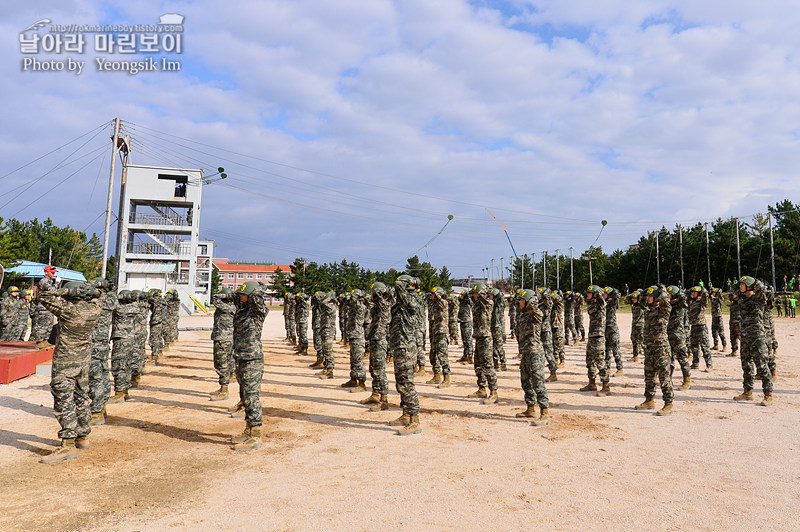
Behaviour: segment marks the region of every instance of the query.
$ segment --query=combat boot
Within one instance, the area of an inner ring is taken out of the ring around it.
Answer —
[[[616,370],[617,371],[610,376],[614,377],[623,375],[623,370],[624,369],[620,368]]]
[[[565,364],[565,359],[561,357],[557,363],[558,368],[559,367],[563,367]]]
[[[679,387],[679,389],[684,390],[688,390],[691,386],[691,377],[688,376],[684,378],[682,383]]]
[[[358,393],[362,392],[366,390],[365,381],[363,380],[358,380],[356,385],[354,386],[350,389],[350,393]]]
[[[369,408],[370,411],[375,412],[389,410],[388,395],[382,394],[379,401],[378,401]]]
[[[753,400],[753,394],[752,389],[745,389],[742,394],[739,395],[732,398],[736,401]]]
[[[557,373],[555,370],[551,370],[553,371],[550,371],[550,375],[544,380],[547,382],[554,382],[558,380]]]
[[[323,361],[320,359],[317,360],[317,361],[309,365],[309,368],[314,369],[321,369],[323,366]]]
[[[358,385],[358,381],[355,379],[350,378],[347,382],[346,382],[340,385],[343,388],[352,388]]]
[[[299,355],[308,355],[308,348],[306,347],[304,347],[299,351]]]
[[[231,418],[241,418],[245,417],[244,403],[240,400],[235,406],[228,410]]]
[[[235,371],[233,372],[231,372],[229,379],[230,382],[237,382],[237,379]]]
[[[652,409],[655,407],[655,402],[653,398],[646,398],[644,402],[633,407],[637,410]]]
[[[764,396],[763,399],[760,404],[762,406],[771,406],[773,402],[772,392],[764,392]]]
[[[584,392],[597,391],[597,389],[596,382],[594,378],[590,378],[588,384],[580,389],[581,392]]]
[[[329,369],[324,369],[316,374],[320,379],[332,379],[334,378],[333,369],[331,368],[327,368]]]
[[[630,362],[637,362],[639,360],[638,355],[635,355],[627,360]]]
[[[699,367],[699,363],[692,363],[690,367],[690,369],[698,369]]]
[[[241,434],[231,436],[230,440],[235,443],[238,442],[243,442],[250,438],[251,432],[251,428],[247,425]]]
[[[414,434],[421,433],[422,429],[420,424],[418,415],[410,416],[410,422],[402,427],[403,428],[398,429],[397,434],[401,436]]]
[[[228,385],[221,385],[219,389],[210,393],[210,401],[219,401],[228,399]]]
[[[114,396],[110,397],[106,404],[115,404],[125,402],[128,398],[128,391],[128,390],[115,392]]]
[[[438,384],[442,382],[442,377],[441,373],[434,371],[433,378],[427,381],[426,380],[426,384]]]
[[[154,355],[152,358],[153,364],[157,366],[159,365],[158,359],[159,361],[159,355]]]
[[[665,402],[664,406],[659,410],[656,413],[656,415],[661,416],[666,416],[671,414],[673,410],[673,403],[671,402]]]
[[[545,426],[550,424],[551,420],[549,414],[549,408],[541,408],[541,413],[539,418],[532,421],[531,420],[531,424],[535,426]]]
[[[474,362],[474,355],[469,355],[467,363],[469,364],[473,364]]]
[[[524,411],[516,413],[515,416],[517,418],[534,418],[535,416],[535,405],[528,405]]]
[[[488,397],[488,393],[487,388],[483,387],[479,387],[478,390],[472,393],[467,396],[469,398],[484,398]]]
[[[261,448],[262,444],[261,439],[261,431],[260,427],[251,427],[250,430],[250,435],[248,439],[242,442],[236,444],[233,448],[234,450],[239,451],[253,450]]]
[[[91,419],[90,422],[90,426],[96,426],[105,424],[105,415],[102,411],[98,413],[92,413]]]
[[[131,381],[130,388],[136,388],[138,387],[141,380],[141,374],[139,375],[132,376]]]
[[[42,463],[53,463],[76,458],[78,455],[75,446],[75,439],[67,438],[69,439],[62,439],[61,446],[57,448],[39,461]]]
[[[709,349],[714,350],[719,350],[719,346],[716,344],[714,345]]]
[[[499,361],[494,361],[493,364],[495,370],[498,370],[500,366]]]
[[[380,394],[376,391],[373,390],[370,396],[365,399],[363,399],[358,403],[363,404],[375,404],[380,402]]]
[[[410,423],[411,419],[410,415],[403,410],[403,414],[398,418],[394,420],[389,422],[389,426],[404,426]]]
[[[442,381],[437,387],[438,389],[442,389],[450,387],[451,383],[450,376],[450,374],[445,374]]]
[[[734,357],[738,356],[738,351],[736,350],[732,350],[731,353],[730,353],[725,356],[730,357]]]
[[[502,371],[507,371],[507,366],[505,362],[501,363],[499,368],[501,372]]]
[[[574,339],[572,343],[573,346],[578,344],[578,340],[576,339]]]
[[[424,365],[419,365],[415,371],[414,374],[416,376],[422,376],[426,375],[426,370]]]
[[[489,396],[482,399],[481,400],[481,404],[485,404],[486,405],[491,404],[495,404],[497,403],[499,399],[498,397],[497,390],[491,390]]]
[[[596,395],[599,396],[606,396],[610,394],[610,384],[609,382],[605,382],[602,386],[601,390],[598,391]]]
[[[466,355],[462,355],[462,357],[457,360],[457,362],[461,363],[465,363],[464,364],[468,362],[468,356]]]
[[[81,450],[85,450],[90,448],[90,444],[89,442],[88,435],[83,435],[85,436],[78,436],[75,440],[75,446],[76,448]]]

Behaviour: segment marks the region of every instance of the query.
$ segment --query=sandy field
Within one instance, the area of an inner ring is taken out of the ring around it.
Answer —
[[[449,347],[454,386],[441,391],[417,377],[423,433],[401,438],[386,422],[400,415],[392,374],[390,378],[392,410],[373,414],[357,402],[369,393],[352,394],[338,386],[348,378],[348,354],[337,344],[337,379],[322,381],[307,366],[314,358],[297,356],[285,342],[281,311],[271,311],[263,333],[266,367],[262,388],[265,441],[260,451],[233,452],[228,437],[242,430],[244,422],[226,415],[239,391],[234,383],[229,401],[211,402],[207,393],[217,388],[209,331],[185,331],[159,367],[151,367],[128,403],[109,405],[108,424],[93,429],[90,449],[81,451],[78,459],[48,466],[37,461],[58,443],[48,376],[33,376],[0,388],[0,530],[196,531],[201,530],[529,530],[535,526],[545,530],[798,530],[800,519],[800,353],[795,342],[800,320],[777,318],[780,346],[774,406],[768,408],[731,401],[742,390],[739,358],[726,358],[715,352],[715,372],[694,371],[691,390],[676,390],[675,413],[667,418],[632,409],[643,399],[643,365],[626,362],[631,353],[629,314],[619,315],[626,374],[613,378],[611,397],[577,392],[586,381],[584,342],[567,348],[567,362],[556,383],[548,383],[553,424],[537,428],[513,416],[524,407],[514,339],[505,344],[510,369],[500,374],[500,404],[487,406],[465,396],[476,388],[473,368],[457,363],[461,347]],[[181,326],[211,326],[210,317],[182,319]]]

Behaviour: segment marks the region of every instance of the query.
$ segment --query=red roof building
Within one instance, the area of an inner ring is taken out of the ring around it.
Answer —
[[[248,281],[259,281],[267,284],[271,284],[273,275],[278,268],[287,275],[290,271],[290,265],[281,265],[258,263],[245,263],[231,262],[226,258],[213,258],[213,267],[218,270],[221,281],[221,287],[226,287],[232,289]]]

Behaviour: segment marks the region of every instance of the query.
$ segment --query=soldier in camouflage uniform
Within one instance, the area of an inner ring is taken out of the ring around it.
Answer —
[[[504,349],[505,325],[505,315],[506,303],[504,295],[500,290],[493,288],[490,293],[490,297],[493,302],[491,320],[491,328],[493,351],[492,350],[494,368],[503,371],[507,370],[505,350]]]
[[[565,345],[576,344],[578,340],[577,331],[575,325],[574,308],[576,305],[573,291],[566,291],[564,299],[564,315],[565,337]]]
[[[107,404],[121,403],[128,398],[128,391],[131,385],[133,365],[136,352],[135,337],[135,332],[140,313],[136,298],[132,291],[122,290],[118,295],[118,303],[112,314],[112,324],[111,337],[113,341],[111,356],[111,372],[114,378],[114,387],[115,395],[108,400]]]
[[[741,331],[741,363],[743,371],[743,393],[735,397],[734,400],[753,400],[752,392],[755,372],[761,378],[764,397],[761,403],[765,407],[772,404],[773,381],[767,364],[768,350],[766,335],[763,322],[763,315],[765,311],[766,301],[763,284],[749,276],[742,276],[739,283],[739,299]]]
[[[619,306],[619,302],[620,292],[614,288],[610,287],[605,287],[603,296],[606,300],[606,324],[605,335],[606,365],[610,372],[612,356],[616,366],[616,372],[610,376],[618,376],[623,374],[623,363],[620,348],[620,339],[619,330],[616,313]]]
[[[340,386],[344,388],[351,388],[351,392],[365,391],[366,371],[364,366],[365,334],[363,325],[366,308],[364,301],[365,293],[358,288],[350,292],[346,309],[349,314],[346,322],[350,351],[350,379]]]
[[[166,309],[166,315],[164,331],[164,345],[167,347],[178,340],[179,332],[178,328],[179,324],[180,302],[180,298],[176,290],[170,288],[165,295]]]
[[[726,356],[733,357],[738,356],[740,332],[740,317],[739,294],[738,289],[733,289],[729,297],[730,302],[729,311],[729,328],[731,344],[731,352]]]
[[[419,400],[414,383],[414,367],[416,360],[416,351],[417,341],[416,332],[418,328],[418,310],[419,300],[416,294],[417,279],[407,275],[402,275],[394,282],[395,300],[391,310],[391,318],[389,328],[389,349],[393,353],[396,388],[401,398],[402,415],[389,424],[402,427],[397,432],[401,435],[408,435],[418,433],[422,430],[419,421]]]
[[[573,345],[577,344],[577,332],[579,332],[581,337],[579,341],[585,341],[586,337],[586,334],[583,323],[583,295],[578,292],[573,292],[573,320],[576,331],[575,340],[573,341]]]
[[[294,297],[294,321],[296,329],[297,347],[298,354],[304,355],[308,355],[308,325],[309,307],[308,298],[305,293],[301,292]]]
[[[727,344],[724,329],[722,310],[723,294],[721,289],[716,288],[711,291],[711,305],[712,323],[711,327],[713,342],[712,350],[719,350],[720,340],[722,345],[722,351],[727,350]]]
[[[425,364],[426,323],[427,325],[425,298],[419,289],[413,293],[417,300],[417,305],[415,308],[415,319],[416,327],[415,332],[417,365],[416,363],[414,374],[416,376],[422,376],[426,375]],[[416,286],[420,286],[418,281]]]
[[[312,338],[313,344],[316,354],[316,361],[308,366],[313,369],[319,369],[323,368],[322,343],[320,338],[321,316],[321,312],[320,304],[322,299],[325,295],[325,292],[317,291],[311,296],[311,318]]]
[[[508,310],[509,322],[511,334],[510,333],[511,338],[516,338],[517,318],[518,320],[519,307],[517,302],[516,291],[512,288],[509,298],[508,302]]]
[[[705,361],[707,371],[713,370],[713,364],[709,347],[709,343],[708,332],[705,319],[705,312],[708,302],[708,292],[704,287],[698,286],[691,288],[688,311],[688,318],[691,325],[690,338],[692,357],[692,364],[691,368],[695,369],[699,367],[699,358],[701,351]]]
[[[538,294],[538,305],[542,314],[541,327],[541,340],[544,352],[544,355],[550,374],[547,378],[547,382],[557,381],[557,363],[554,356],[552,327],[550,318],[552,310],[553,302],[551,297],[551,290],[540,286],[537,290]]]
[[[680,387],[681,390],[689,389],[691,384],[691,376],[690,365],[686,341],[687,334],[684,325],[687,312],[687,305],[685,292],[677,286],[672,285],[667,287],[666,291],[669,296],[671,308],[667,330],[671,353],[670,376],[674,372],[675,362],[677,360],[682,372],[683,381]]]
[[[553,304],[551,309],[550,322],[552,330],[553,348],[554,358],[558,367],[562,367],[565,362],[565,331],[563,318],[564,314],[563,307],[563,298],[559,290],[551,291],[551,299]],[[555,373],[551,377],[556,378]]]
[[[44,268],[45,276],[38,283],[37,298],[30,340],[36,342],[39,349],[53,347],[47,340],[50,338],[54,322],[54,317],[41,302],[41,296],[46,292],[56,290],[59,283],[55,275],[58,270],[49,265]]]
[[[654,395],[655,395],[656,379],[660,381],[664,406],[658,411],[657,415],[670,415],[673,409],[673,392],[670,367],[671,363],[670,348],[667,331],[671,313],[670,296],[662,285],[653,285],[646,290],[647,306],[645,313],[645,348],[644,357],[645,379],[645,401],[634,408],[638,410],[655,408]]]
[[[471,293],[472,297],[473,335],[475,340],[474,365],[478,386],[478,390],[467,397],[481,398],[482,404],[493,404],[498,401],[497,388],[497,378],[493,364],[492,353],[491,319],[493,307],[493,302],[490,296],[490,291],[483,282],[478,282],[473,285]]]
[[[472,363],[472,360],[474,351],[472,306],[472,302],[470,298],[470,292],[466,289],[459,297],[458,321],[460,326],[461,340],[463,348],[463,354],[459,362],[466,363]]]
[[[448,348],[449,340],[448,336],[449,306],[447,295],[443,288],[437,286],[433,288],[429,298],[430,307],[429,312],[432,319],[430,360],[434,375],[426,384],[441,384],[440,388],[449,387],[451,373],[448,356]]]
[[[262,407],[260,399],[261,383],[264,367],[264,360],[261,336],[264,322],[269,311],[266,305],[265,292],[258,283],[248,282],[236,288],[234,299],[236,310],[233,319],[233,355],[236,361],[236,375],[239,385],[240,401],[244,408],[246,427],[240,435],[232,437],[234,444],[233,449],[239,451],[261,448]]]
[[[70,282],[61,290],[46,290],[40,294],[40,302],[59,319],[59,331],[53,355],[51,382],[50,386],[54,401],[54,413],[61,427],[58,435],[61,440],[61,446],[42,459],[43,464],[77,458],[77,449],[88,449],[91,417],[89,383],[89,372],[92,332],[100,315],[102,306],[101,291],[88,283]]]
[[[337,310],[337,301],[334,291],[325,293],[321,293],[319,301],[320,315],[320,341],[322,348],[322,371],[316,374],[322,379],[330,379],[334,378],[333,371],[335,367],[335,362],[333,346],[336,328],[337,318],[336,314]]]
[[[135,323],[134,334],[134,354],[132,358],[131,369],[131,388],[136,388],[141,380],[141,377],[144,373],[146,361],[146,343],[148,335],[147,325],[147,321],[149,310],[149,304],[147,301],[147,294],[138,290],[133,290],[132,292],[136,298],[136,305],[139,312]]]
[[[284,323],[286,334],[285,340],[291,345],[295,345],[297,341],[296,328],[296,310],[295,306],[296,302],[294,295],[290,292],[286,292],[284,295],[284,300],[283,311]]]
[[[366,399],[359,402],[362,404],[371,404],[370,411],[377,411],[388,410],[388,381],[386,375],[386,362],[388,347],[388,331],[391,318],[392,298],[392,292],[383,283],[377,282],[372,285],[372,298],[370,328],[367,332],[367,340],[370,345],[369,353],[370,357],[369,371],[372,378],[372,394]]]
[[[338,322],[341,338],[340,343],[345,346],[348,346],[347,329],[346,321],[347,319],[347,313],[346,309],[347,303],[347,299],[346,294],[340,294],[337,299],[338,315]]]
[[[538,300],[538,295],[535,290],[520,290],[517,317],[519,347],[521,352],[520,371],[520,377],[526,405],[526,409],[516,414],[517,418],[534,418],[532,424],[538,426],[550,424],[549,411],[549,400],[544,377],[544,351],[541,342],[541,326],[543,317]],[[538,403],[540,410],[540,417],[535,420],[535,407]]]
[[[29,308],[25,300],[19,297],[20,292],[19,288],[15,286],[11,286],[8,291],[8,295],[4,298],[0,304],[0,330],[2,330],[2,334],[0,334],[0,341],[5,341],[12,342],[21,341],[27,329],[27,321],[29,313]]]
[[[151,349],[151,358],[155,365],[158,365],[158,360],[163,350],[164,344],[164,327],[166,326],[167,314],[167,305],[159,289],[150,289],[146,295],[144,301],[149,308],[150,312],[149,325],[149,341]]]
[[[774,305],[774,292],[770,286],[766,286],[765,291],[766,305],[764,313],[764,326],[766,334],[767,350],[767,364],[774,382],[776,375],[776,358],[778,346],[777,338],[775,334],[775,321],[772,309]]]
[[[457,345],[459,336],[459,326],[458,322],[459,302],[457,297],[454,293],[448,296],[448,326],[449,330],[450,344]]]
[[[106,411],[106,403],[110,398],[111,386],[109,361],[110,353],[110,338],[113,314],[118,305],[117,296],[106,279],[97,278],[92,281],[94,286],[103,292],[101,312],[93,330],[91,337],[92,342],[89,372],[89,391],[91,399],[91,425],[101,425],[105,423]]]
[[[228,386],[235,373],[235,360],[233,356],[233,320],[237,309],[234,300],[234,292],[229,288],[224,288],[212,297],[212,303],[215,307],[213,327],[211,337],[213,344],[213,352],[214,368],[218,375],[219,389],[210,393],[210,401],[226,400],[229,396]]]
[[[601,396],[610,394],[609,377],[606,365],[605,352],[605,321],[606,317],[605,308],[604,289],[596,285],[590,285],[587,290],[586,295],[587,308],[589,316],[589,337],[586,348],[586,364],[588,372],[589,383],[580,390],[583,391],[597,391],[596,378],[599,373],[602,385],[602,389],[596,393]]]
[[[638,361],[639,355],[643,353],[644,327],[644,307],[641,300],[642,294],[642,290],[636,290],[627,297],[631,305],[632,317],[631,339],[633,351],[633,356],[628,360],[633,362]]]

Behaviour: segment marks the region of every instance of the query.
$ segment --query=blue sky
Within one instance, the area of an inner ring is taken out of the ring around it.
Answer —
[[[117,116],[134,140],[134,163],[227,168],[228,179],[205,188],[201,236],[217,240],[216,254],[233,258],[285,262],[299,255],[322,262],[346,258],[380,270],[399,263],[430,239],[453,213],[454,222],[426,249],[428,259],[460,275],[476,274],[491,261],[512,253],[489,209],[506,225],[519,253],[575,249],[578,254],[594,241],[603,219],[610,221],[598,243],[608,250],[624,248],[663,223],[748,215],[784,198],[797,199],[799,89],[797,10],[784,1],[755,6],[748,2],[502,1],[444,1],[130,2],[109,9],[106,3],[74,0],[12,4],[0,23],[0,86],[7,99],[0,142],[0,177]],[[181,72],[97,72],[91,52],[70,57],[87,61],[84,73],[22,71],[19,32],[44,17],[59,23],[153,24],[165,12],[186,16]],[[0,206],[0,217],[52,217],[56,223],[101,232],[108,164],[108,127],[73,157],[88,156],[43,176],[88,137],[0,180],[0,205],[24,190],[10,205]]]

